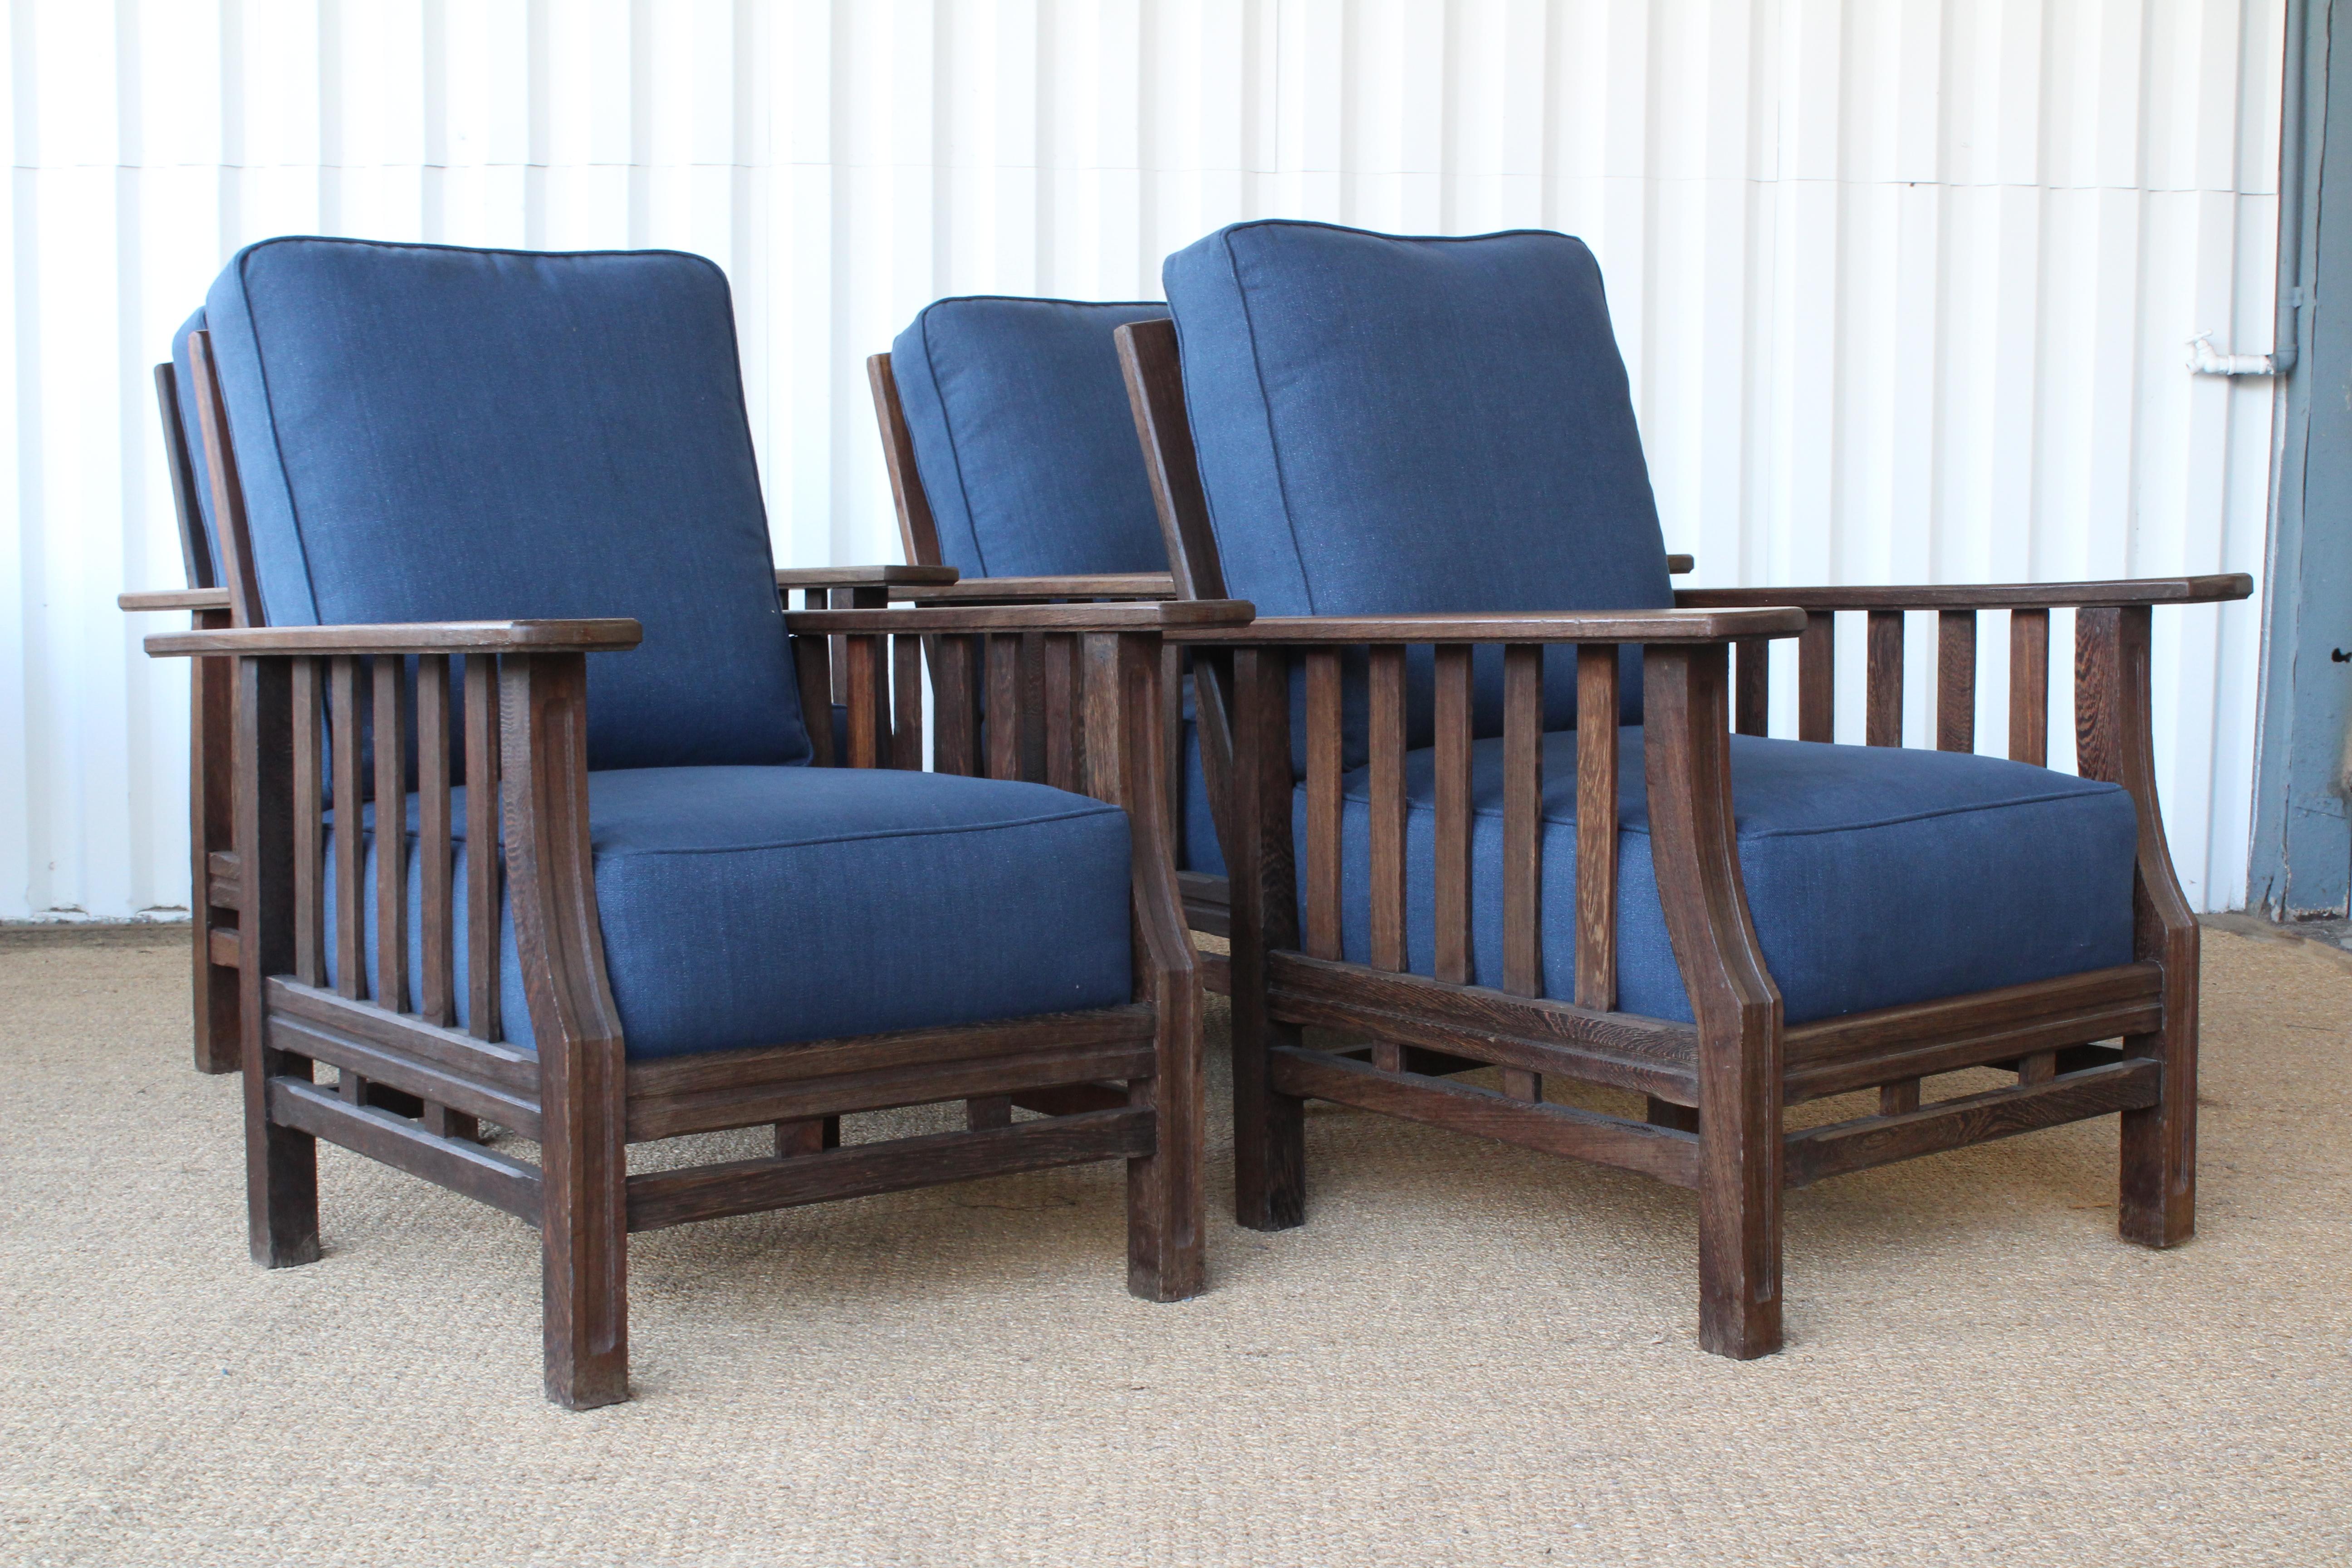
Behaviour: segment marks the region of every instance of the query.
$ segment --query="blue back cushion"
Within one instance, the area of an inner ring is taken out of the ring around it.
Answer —
[[[893,343],[891,363],[945,563],[971,576],[1165,572],[1169,565],[1111,333],[1121,324],[1166,317],[1167,308],[1154,303],[1092,303],[1004,297],[941,300],[926,308]]]
[[[1267,220],[1228,226],[1169,257],[1162,276],[1180,336],[1188,408],[1228,592],[1270,616],[1663,607],[1673,603],[1664,542],[1599,270],[1584,243],[1558,232],[1523,231],[1463,238],[1399,237],[1313,223]],[[1573,652],[1559,648],[1547,661],[1547,721],[1565,725],[1573,712]],[[1479,731],[1493,733],[1499,721],[1499,656],[1480,659]],[[1629,681],[1627,718],[1635,713],[1639,690]]]
[[[210,559],[213,584],[226,585],[228,580],[214,519],[209,471],[205,451],[188,342],[191,333],[206,330],[205,312],[200,309],[173,334],[172,352],[180,428],[188,448],[194,472],[195,492],[193,501],[201,527],[205,550]]]
[[[726,278],[706,258],[668,252],[551,254],[299,237],[267,241],[239,252],[212,288],[205,310],[239,466],[263,605],[270,625],[628,616],[644,624],[640,649],[590,658],[589,749],[592,768],[801,762],[808,758],[740,384]]]

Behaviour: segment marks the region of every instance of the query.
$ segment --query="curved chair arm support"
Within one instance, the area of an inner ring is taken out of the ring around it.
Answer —
[[[143,644],[150,657],[218,656],[397,656],[466,653],[582,653],[633,650],[642,640],[642,626],[633,618],[422,623],[369,626],[238,627],[150,636]]]
[[[2070,583],[1986,584],[1772,586],[1677,590],[1676,605],[1693,608],[1725,608],[1759,605],[1796,605],[1809,611],[1878,611],[2092,607],[2138,605],[2216,603],[2246,598],[2252,592],[2252,578],[2243,574]]]

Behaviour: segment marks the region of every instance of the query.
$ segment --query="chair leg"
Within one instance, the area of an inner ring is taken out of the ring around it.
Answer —
[[[1749,1039],[1752,1030],[1703,1033],[1701,1043],[1700,1179],[1700,1343],[1709,1352],[1744,1361],[1777,1352],[1782,1344],[1780,1289],[1782,1178],[1779,1051],[1769,1042]]]
[[[574,1411],[618,1403],[627,1399],[626,1170],[623,1126],[617,1105],[596,1094],[570,1095],[552,1085],[543,1096],[542,1180],[543,1321],[546,1394],[551,1401]],[[581,1071],[585,1063],[565,1068],[564,1077]]]
[[[269,1121],[267,1111],[267,1078],[275,1074],[309,1078],[309,1063],[261,1048],[257,1040],[248,1039],[245,1090],[249,1237],[253,1261],[266,1268],[294,1267],[316,1261],[320,1256],[316,1142],[312,1135]]]
[[[2165,933],[2166,1004],[2164,1027],[2152,1034],[2125,1038],[2126,1055],[2152,1057],[2164,1067],[2159,1100],[2154,1107],[2122,1113],[2122,1162],[2118,1227],[2122,1238],[2148,1247],[2166,1248],[2188,1240],[2194,1234],[2198,1019],[2197,1013],[2198,938],[2194,925]]]
[[[1198,989],[1188,978],[1158,984],[1158,1075],[1128,1083],[1128,1103],[1154,1111],[1154,1152],[1128,1162],[1129,1289],[1147,1300],[1173,1301],[1197,1295],[1204,1284],[1204,1086],[1200,1069]]]

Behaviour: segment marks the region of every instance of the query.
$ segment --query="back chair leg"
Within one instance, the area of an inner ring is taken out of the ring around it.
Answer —
[[[1234,699],[1237,752],[1233,794],[1236,852],[1231,879],[1233,1055],[1237,1224],[1250,1229],[1273,1232],[1304,1224],[1304,1101],[1275,1089],[1270,1074],[1272,1049],[1298,1044],[1298,1030],[1270,1016],[1265,954],[1269,948],[1295,948],[1298,939],[1290,831],[1292,780],[1288,754],[1288,671],[1282,655],[1246,648],[1236,654]]]
[[[2194,1233],[2196,1141],[2198,931],[2192,922],[2164,932],[2165,1020],[2160,1031],[2125,1038],[2126,1055],[2153,1058],[2163,1063],[2161,1094],[2156,1106],[2122,1113],[2122,1160],[2118,1229],[2122,1238],[2149,1247],[2168,1247],[2188,1240]]]

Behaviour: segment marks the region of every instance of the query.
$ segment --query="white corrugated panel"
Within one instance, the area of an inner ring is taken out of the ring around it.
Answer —
[[[235,247],[284,231],[554,247],[663,245],[708,253],[732,276],[780,560],[793,564],[895,559],[896,540],[860,366],[929,299],[970,290],[1156,298],[1159,258],[1223,222],[1286,214],[1424,233],[1549,225],[1587,237],[1605,266],[1671,547],[1697,554],[1699,584],[2096,577],[2261,567],[2273,416],[2271,386],[2189,377],[2179,345],[2199,330],[2252,353],[2269,347],[2281,0],[16,0],[8,40],[12,171],[0,436],[10,496],[0,575],[0,917],[126,917],[185,905],[184,668],[145,661],[114,593],[181,581],[147,370]],[[2158,613],[2158,738],[2172,843],[2194,899],[2221,908],[2242,898],[2259,626],[2248,605]],[[1989,616],[1979,735],[2005,736],[2002,626]],[[1908,661],[1915,739],[1932,708],[1930,618],[1915,617]],[[1844,633],[1844,737],[1860,738],[1860,626]],[[1784,679],[1774,727],[1794,727]]]

